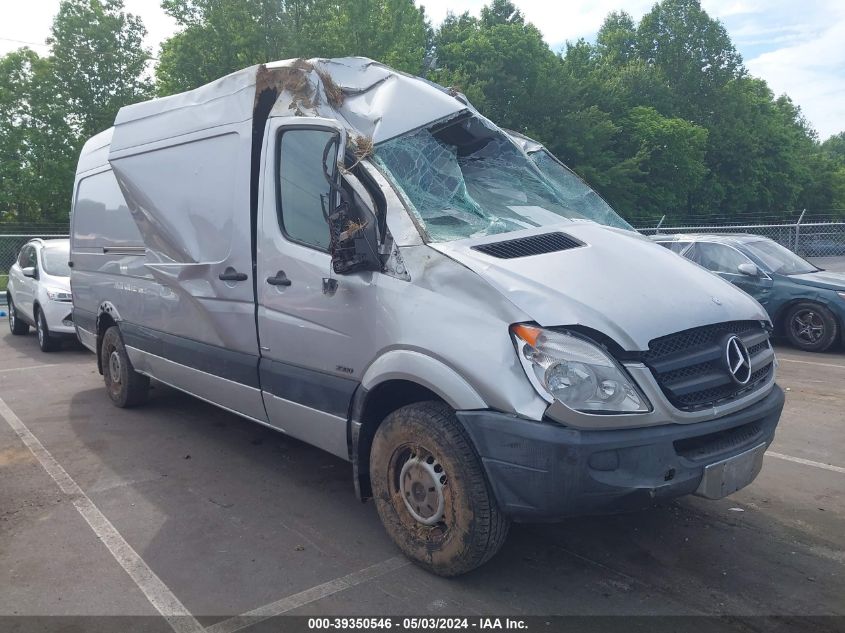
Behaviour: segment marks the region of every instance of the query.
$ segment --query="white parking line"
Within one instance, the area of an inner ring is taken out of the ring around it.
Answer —
[[[401,556],[397,556],[345,576],[311,588],[235,617],[222,621],[210,626],[206,629],[206,633],[232,633],[272,617],[280,615],[331,595],[345,590],[411,564],[409,560]]]
[[[0,398],[0,414],[28,448],[63,492],[70,497],[74,506],[115,559],[119,563],[157,611],[163,616],[177,633],[198,633],[204,630],[200,624],[153,571],[147,565],[140,556],[125,540],[111,523],[11,409]]]
[[[48,367],[53,367],[63,365],[61,364],[42,364],[40,365],[26,366],[22,367],[12,368],[0,369],[0,373],[19,371],[34,369],[42,369]]]
[[[801,364],[812,365],[826,367],[831,367],[841,369],[845,369],[845,365],[841,365],[830,363],[823,363],[812,361],[805,361],[787,358],[785,358],[782,356],[778,356],[778,362],[787,362]]]
[[[765,455],[779,459],[805,465],[840,473],[845,474],[845,468],[838,466],[823,463],[806,459],[769,451]]]

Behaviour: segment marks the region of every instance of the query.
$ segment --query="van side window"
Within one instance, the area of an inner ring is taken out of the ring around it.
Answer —
[[[326,146],[336,135],[333,131],[314,129],[293,129],[282,132],[278,145],[278,217],[281,230],[290,240],[323,250],[328,250],[330,239],[327,218],[330,212],[330,188],[323,171],[323,153]]]

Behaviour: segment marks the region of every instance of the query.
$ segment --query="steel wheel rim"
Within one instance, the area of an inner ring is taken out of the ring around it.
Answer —
[[[791,324],[792,331],[795,337],[800,340],[811,344],[815,344],[823,338],[825,331],[824,321],[816,310],[807,309],[801,311],[794,315]]]
[[[399,491],[407,510],[416,521],[427,526],[435,525],[443,519],[445,504],[444,490],[446,475],[441,465],[432,455],[424,455],[416,453],[406,460],[402,467],[399,477]]]
[[[451,506],[447,498],[448,477],[445,470],[432,452],[419,445],[402,445],[395,450],[390,461],[389,476],[394,505],[406,527],[412,529],[418,536],[431,543],[441,542],[446,539],[449,529]],[[427,506],[422,505],[424,501],[428,501]],[[421,490],[420,485],[426,490]]]
[[[121,381],[120,377],[121,375],[122,362],[119,354],[116,349],[113,349],[109,356],[109,372],[111,380],[114,384],[119,385]]]

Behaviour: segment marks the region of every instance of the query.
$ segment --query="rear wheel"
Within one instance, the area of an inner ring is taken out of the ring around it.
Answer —
[[[122,408],[134,407],[144,403],[147,399],[149,390],[149,378],[135,371],[127,354],[117,326],[113,326],[108,329],[103,337],[101,352],[101,360],[105,385],[110,398],[115,405]]]
[[[16,308],[10,295],[7,295],[8,311],[8,317],[10,330],[13,335],[24,335],[29,333],[29,325],[20,319],[18,317]]]
[[[823,305],[813,302],[801,302],[790,308],[785,318],[786,334],[791,343],[802,350],[816,352],[823,352],[830,348],[838,339],[839,331],[839,325],[834,315]]]
[[[59,340],[51,336],[43,311],[37,308],[35,309],[36,330],[40,349],[44,352],[52,352],[59,348],[61,343]]]
[[[454,576],[465,573],[481,565],[498,552],[507,537],[509,522],[499,509],[470,440],[451,409],[441,402],[424,402],[403,407],[388,416],[375,433],[370,459],[370,474],[377,511],[388,533],[404,554],[421,566],[439,575]]]

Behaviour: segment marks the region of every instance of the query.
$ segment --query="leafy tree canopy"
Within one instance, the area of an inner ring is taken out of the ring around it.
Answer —
[[[775,96],[764,81],[749,76],[724,26],[704,12],[699,0],[661,0],[638,22],[622,10],[609,13],[592,43],[581,39],[553,52],[513,0],[492,0],[477,16],[451,14],[433,30],[422,8],[412,0],[161,0],[163,9],[175,19],[181,30],[162,44],[155,72],[155,93],[163,95],[190,89],[252,64],[295,57],[363,55],[461,90],[482,113],[501,125],[535,137],[579,173],[634,225],[666,216],[677,221],[702,214],[732,217],[749,212],[776,215],[797,209],[845,209],[845,132],[820,142],[798,108],[787,96]],[[0,219],[46,221],[67,219],[76,158],[85,139],[111,125],[120,106],[151,97],[150,52],[143,47],[144,27],[138,18],[125,12],[121,0],[62,0],[53,24],[48,57],[24,48],[0,58]]]

